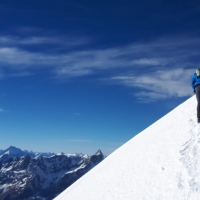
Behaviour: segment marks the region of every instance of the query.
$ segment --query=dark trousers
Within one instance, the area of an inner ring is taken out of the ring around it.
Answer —
[[[197,100],[197,118],[200,118],[200,85],[198,85],[195,87],[195,91]]]

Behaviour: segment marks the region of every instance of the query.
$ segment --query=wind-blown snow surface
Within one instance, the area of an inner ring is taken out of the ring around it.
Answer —
[[[126,143],[114,152],[98,165],[58,196],[54,200],[142,200],[200,200],[200,126],[196,121],[196,98],[192,97],[146,129]]]

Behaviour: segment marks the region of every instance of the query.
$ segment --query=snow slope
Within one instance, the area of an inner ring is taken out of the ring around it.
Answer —
[[[146,129],[126,143],[114,152],[98,165],[53,200],[140,200],[200,200],[200,126],[196,121],[196,102],[195,95]]]

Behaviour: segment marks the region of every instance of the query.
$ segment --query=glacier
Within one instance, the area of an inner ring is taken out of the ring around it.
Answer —
[[[196,106],[197,104],[195,96],[193,96],[137,135],[130,140],[115,151],[89,172],[56,197],[54,200],[81,200],[85,199],[90,200],[172,200],[200,200],[200,125],[196,120]]]

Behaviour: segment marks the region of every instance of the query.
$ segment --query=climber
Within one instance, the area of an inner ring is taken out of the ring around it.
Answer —
[[[197,122],[200,123],[200,68],[199,68],[195,71],[197,72],[193,75],[191,85],[195,94],[196,94],[197,102]]]

